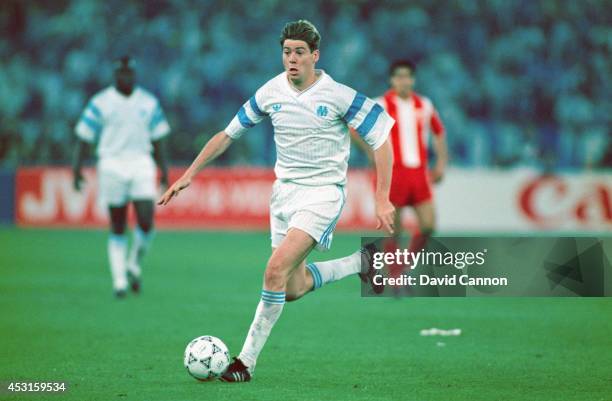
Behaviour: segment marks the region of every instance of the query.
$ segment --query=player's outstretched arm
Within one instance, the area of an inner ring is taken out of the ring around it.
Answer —
[[[175,182],[168,189],[157,202],[158,205],[167,205],[173,197],[177,196],[180,191],[188,187],[195,176],[202,168],[224,152],[232,142],[232,139],[223,131],[221,131],[214,135],[205,145],[199,154],[182,176]]]
[[[383,228],[388,234],[394,234],[394,223],[395,209],[389,200],[389,196],[392,173],[393,159],[393,150],[388,138],[382,145],[373,151],[377,177],[375,198],[377,222],[377,229]]]

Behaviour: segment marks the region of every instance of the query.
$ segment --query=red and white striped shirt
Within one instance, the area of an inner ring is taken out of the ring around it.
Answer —
[[[396,122],[391,131],[390,136],[394,153],[394,168],[401,166],[408,168],[427,168],[427,152],[428,136],[430,131],[437,136],[445,134],[445,129],[439,116],[432,103],[428,98],[415,93],[407,100],[399,98],[394,91],[390,90],[383,96],[375,99]]]

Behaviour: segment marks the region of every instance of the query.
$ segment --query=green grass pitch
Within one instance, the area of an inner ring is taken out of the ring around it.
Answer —
[[[145,263],[143,294],[122,300],[113,299],[106,259],[106,233],[102,231],[75,231],[1,228],[0,233],[0,381],[68,381],[69,389],[65,394],[48,396],[0,393],[1,400],[263,400],[391,400],[578,400],[612,400],[612,303],[610,299],[386,299],[360,298],[357,277],[329,285],[295,303],[287,304],[260,358],[253,382],[240,384],[200,383],[191,378],[182,366],[182,353],[189,340],[205,333],[222,338],[234,356],[240,349],[259,298],[263,267],[270,250],[267,233],[195,232],[159,232]],[[337,233],[331,253],[314,253],[315,261],[349,254],[359,246],[358,235]],[[419,330],[431,327],[463,329],[461,337],[419,337]]]

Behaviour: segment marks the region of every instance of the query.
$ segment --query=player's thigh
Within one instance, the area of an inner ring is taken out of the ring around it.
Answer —
[[[273,254],[275,249],[279,247],[283,240],[286,238],[288,230],[288,222],[282,218],[282,215],[278,214],[271,208],[270,211],[270,228],[271,242],[273,250]]]
[[[389,200],[395,207],[400,208],[406,206],[410,204],[410,195],[412,191],[410,178],[404,170],[398,169],[394,169],[392,175],[392,179],[390,187]]]
[[[270,290],[279,290],[274,288],[268,288],[268,284],[274,287],[284,287],[287,283],[293,271],[298,268],[315,246],[316,242],[308,233],[296,228],[291,228],[278,247],[273,252],[269,260],[266,268],[265,279],[266,288]]]
[[[144,200],[133,200],[134,207],[136,212],[137,222],[140,228],[145,232],[147,232],[151,230],[153,226],[154,208],[154,204],[152,200],[148,199]]]
[[[121,207],[126,205],[128,201],[130,183],[129,180],[122,171],[121,165],[115,160],[101,160],[98,164],[97,172],[99,197],[102,203],[108,207]]]
[[[313,237],[304,231],[297,228],[290,228],[287,233],[287,234],[278,247],[273,251],[268,264],[270,265],[288,267],[289,271],[297,267],[301,262],[305,260],[316,244],[316,242]]]
[[[153,201],[156,197],[157,193],[156,182],[156,171],[154,163],[147,158],[142,158],[144,159],[135,161],[132,165],[133,169],[131,173],[130,182],[129,196],[131,200],[148,200]]]
[[[421,231],[430,232],[434,230],[435,226],[435,210],[433,201],[430,199],[417,204],[414,207],[415,214]]]
[[[310,235],[317,243],[317,249],[323,251],[330,249],[333,238],[334,231],[343,209],[345,201],[344,187],[333,185],[325,185],[327,186],[314,187],[297,186],[292,201],[295,206],[292,214],[289,219],[289,227],[298,229]]]
[[[291,194],[288,188],[281,183],[280,181],[276,180],[273,185],[272,189],[272,193],[270,201],[270,227],[272,254],[285,238],[289,228],[287,219],[286,219],[291,203],[289,198]]]

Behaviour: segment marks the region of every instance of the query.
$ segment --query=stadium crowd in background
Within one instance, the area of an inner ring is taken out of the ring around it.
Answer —
[[[384,93],[388,59],[411,57],[420,65],[419,89],[430,96],[453,135],[448,139],[451,165],[467,167],[536,167],[544,170],[609,166],[611,117],[609,113],[610,31],[603,8],[606,2],[513,1],[386,1],[328,2],[319,0],[300,4],[300,15],[317,23],[323,35],[334,37],[336,41],[322,44],[321,52],[340,56],[325,58],[321,65],[329,74],[367,94]],[[205,2],[153,1],[99,2],[91,0],[27,3],[11,0],[0,3],[0,53],[3,59],[0,69],[0,167],[34,164],[68,164],[74,124],[89,97],[110,80],[112,69],[101,68],[105,60],[129,52],[146,68],[138,72],[144,85],[158,95],[177,134],[169,142],[169,156],[174,162],[187,163],[207,139],[201,133],[224,122],[261,81],[267,80],[279,56],[267,44],[276,37],[279,27],[273,23],[295,17],[294,5],[276,0],[261,1],[255,9],[240,6],[239,2]],[[270,125],[262,125],[259,132],[230,150],[219,160],[223,164],[272,165],[275,159]],[[366,157],[353,151],[353,166],[365,165]]]

